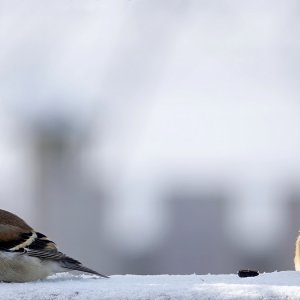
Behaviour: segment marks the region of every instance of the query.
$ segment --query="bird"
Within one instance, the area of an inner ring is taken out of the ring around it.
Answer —
[[[84,266],[78,261],[66,255],[58,250],[56,244],[45,235],[35,230],[22,219],[13,213],[0,209],[0,281],[7,282],[28,282],[43,279],[56,273],[71,271],[75,270],[96,275],[105,278],[109,277]]]
[[[296,241],[295,253],[294,260],[295,271],[300,271],[300,234],[299,234]]]

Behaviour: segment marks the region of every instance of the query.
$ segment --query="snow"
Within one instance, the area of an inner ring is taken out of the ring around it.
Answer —
[[[166,300],[173,299],[278,299],[299,299],[300,291],[300,273],[292,271],[283,271],[285,272],[264,273],[257,277],[247,278],[239,278],[236,274],[226,275],[157,275],[153,276],[129,275],[115,275],[108,279],[101,279],[95,276],[89,275],[76,275],[65,273],[54,275],[45,280],[36,282],[24,283],[0,283],[0,290],[1,299],[37,299],[41,300],[68,299],[148,299]]]

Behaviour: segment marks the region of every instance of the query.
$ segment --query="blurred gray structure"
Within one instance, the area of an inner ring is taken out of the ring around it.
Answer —
[[[69,250],[73,253],[72,255],[85,260],[88,264],[93,265],[99,270],[101,266],[100,261],[94,259],[99,256],[99,248],[103,251],[105,247],[100,243],[101,239],[101,229],[97,221],[101,215],[103,204],[102,190],[100,184],[96,187],[91,185],[85,176],[80,155],[84,147],[84,141],[88,138],[84,128],[75,128],[70,119],[57,116],[53,121],[46,120],[41,124],[33,128],[33,142],[35,162],[33,170],[34,174],[36,190],[35,199],[36,201],[35,206],[38,213],[36,220],[42,230],[55,238],[56,243],[64,246],[67,242]]]
[[[103,273],[129,273],[148,274],[171,273],[221,273],[234,272],[240,268],[257,268],[263,271],[293,269],[294,242],[300,226],[300,164],[299,41],[300,23],[298,13],[299,4],[295,1],[181,1],[177,0],[63,1],[40,2],[36,0],[22,1],[0,1],[0,96],[1,100],[0,117],[0,207],[17,213],[58,243],[61,249]]]

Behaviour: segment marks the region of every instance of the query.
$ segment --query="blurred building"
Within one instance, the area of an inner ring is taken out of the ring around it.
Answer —
[[[242,268],[257,268],[262,271],[293,269],[294,242],[300,226],[300,210],[299,67],[299,20],[295,1],[218,1],[71,1],[53,1],[42,4],[35,0],[23,2],[17,0],[0,4],[0,37],[3,46],[0,50],[0,133],[0,208],[14,211],[56,241],[62,250],[103,273],[174,274],[234,272]]]

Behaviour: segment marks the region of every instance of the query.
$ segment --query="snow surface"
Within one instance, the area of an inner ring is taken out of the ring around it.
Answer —
[[[76,275],[65,273],[59,274],[42,281],[27,283],[0,283],[0,298],[5,300],[14,299],[34,299],[38,300],[49,299],[75,299],[150,299],[164,300],[171,299],[279,299],[300,299],[300,272],[288,271],[283,272],[266,273],[252,278],[240,278],[236,275],[158,275],[154,276],[126,275],[115,275],[108,279],[101,279],[95,276],[85,275]]]

